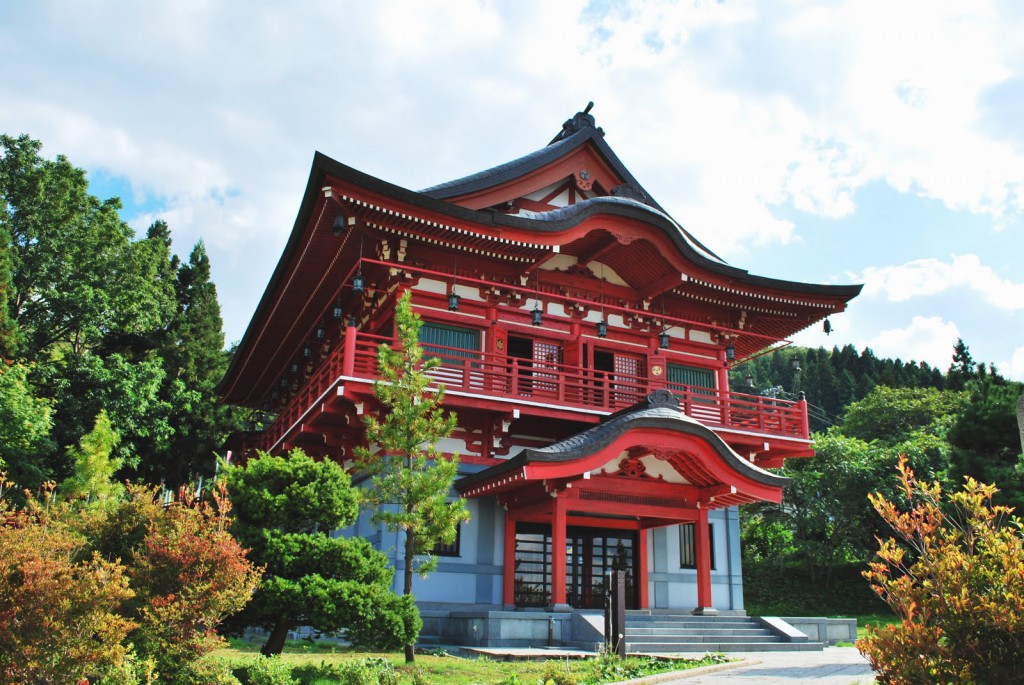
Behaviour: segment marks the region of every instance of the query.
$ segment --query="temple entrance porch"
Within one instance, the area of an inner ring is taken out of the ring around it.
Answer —
[[[636,553],[638,546],[638,531],[572,526],[566,529],[565,556],[565,584],[566,602],[570,607],[582,609],[603,609],[607,592],[607,572],[622,570],[626,575],[626,602],[629,609],[639,609],[639,596],[637,592],[638,564]],[[516,525],[514,571],[514,603],[516,607],[546,607],[551,598],[552,530],[548,524],[521,522]]]
[[[729,448],[714,432],[681,412],[676,398],[667,391],[655,391],[642,403],[608,417],[601,424],[545,448],[524,450],[512,458],[459,480],[455,488],[465,497],[495,497],[505,512],[503,555],[502,604],[507,610],[519,607],[545,607],[557,610],[604,607],[604,573],[620,566],[631,579],[630,608],[649,609],[648,531],[684,523],[693,523],[692,550],[696,574],[696,614],[713,614],[708,512],[756,500],[780,501],[785,479],[758,468]]]

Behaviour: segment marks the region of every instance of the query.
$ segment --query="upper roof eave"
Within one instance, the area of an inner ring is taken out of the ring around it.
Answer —
[[[314,155],[309,178],[297,216],[285,247],[218,389],[225,400],[230,402],[231,381],[240,370],[240,353],[250,345],[255,334],[253,324],[262,321],[271,304],[275,291],[288,272],[294,255],[300,250],[307,225],[328,177],[363,188],[400,202],[458,220],[496,229],[508,228],[546,234],[558,233],[574,226],[592,216],[603,214],[620,216],[644,222],[662,231],[685,257],[697,266],[744,284],[774,288],[795,293],[816,295],[848,301],[860,292],[862,285],[837,286],[795,282],[753,275],[746,271],[709,257],[691,244],[684,230],[661,209],[621,198],[598,198],[547,213],[538,213],[527,217],[503,214],[487,210],[473,210],[390,183],[341,163],[318,151]],[[568,144],[577,136],[584,136],[604,145],[593,129],[585,129],[559,142]]]

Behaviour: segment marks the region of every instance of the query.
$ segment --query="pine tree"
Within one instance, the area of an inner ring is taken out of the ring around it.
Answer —
[[[412,595],[413,572],[425,575],[436,568],[436,558],[430,553],[439,540],[450,545],[455,539],[459,524],[469,518],[463,499],[449,501],[448,496],[457,473],[458,457],[446,458],[437,448],[437,442],[451,434],[456,424],[456,416],[441,409],[445,391],[442,385],[432,392],[429,371],[441,364],[437,358],[425,359],[418,338],[422,322],[412,309],[410,292],[406,291],[398,301],[395,316],[399,349],[381,345],[378,355],[379,380],[374,383],[375,394],[381,405],[382,417],[367,416],[365,420],[369,448],[356,448],[359,466],[373,477],[371,486],[363,490],[363,501],[372,510],[374,522],[383,523],[391,530],[404,532],[404,596]],[[405,644],[406,663],[414,662],[414,644]]]
[[[262,454],[243,465],[226,468],[227,485],[235,518],[232,531],[248,549],[254,562],[266,568],[261,583],[247,608],[235,620],[235,624],[264,626],[271,631],[262,651],[265,655],[280,654],[289,630],[302,624],[324,632],[345,631],[349,643],[386,650],[415,639],[421,625],[411,597],[398,598],[391,590],[394,572],[388,565],[386,556],[360,537],[332,537],[331,531],[352,525],[357,517],[359,496],[345,470],[332,460],[317,461],[296,449],[285,458]]]
[[[963,390],[967,382],[976,375],[975,363],[967,345],[965,343],[962,338],[959,338],[954,346],[954,351],[951,364],[947,373],[947,388],[954,390]]]

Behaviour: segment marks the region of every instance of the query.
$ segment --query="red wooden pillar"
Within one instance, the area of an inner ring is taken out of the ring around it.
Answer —
[[[808,438],[809,436],[809,419],[808,404],[802,393],[797,404],[798,410],[800,413],[801,426],[800,424],[801,437]]]
[[[721,409],[721,421],[724,426],[732,426],[729,385],[729,364],[725,358],[725,353],[721,352],[719,356],[722,366],[717,369],[717,396],[719,400]]]
[[[510,511],[506,511],[505,521],[503,565],[503,605],[508,608],[513,607],[515,602],[514,591],[515,557],[515,531],[516,523]]]
[[[354,366],[356,346],[356,327],[353,325],[347,325],[344,340],[344,352],[342,364],[342,375],[350,377],[354,375]]]
[[[639,565],[638,566],[638,578],[637,583],[639,606],[640,610],[649,608],[648,567],[648,529],[640,528],[638,535],[638,545],[637,552]]]
[[[566,605],[566,510],[565,499],[556,496],[553,503],[552,524],[551,577],[551,604],[555,606]]]
[[[700,506],[695,527],[694,534],[696,550],[697,590],[697,607],[693,610],[694,614],[717,614],[712,604],[711,579],[711,568],[708,514],[708,510]]]

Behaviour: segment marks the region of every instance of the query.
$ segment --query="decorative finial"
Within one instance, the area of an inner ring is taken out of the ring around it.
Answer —
[[[549,145],[569,137],[578,132],[586,128],[594,128],[602,137],[604,134],[603,130],[596,126],[594,117],[590,113],[595,103],[590,100],[584,110],[576,113],[573,117],[564,123],[561,131],[552,140]]]
[[[668,407],[678,409],[679,405],[678,398],[670,391],[664,388],[660,388],[647,395],[646,400],[651,407]]]

